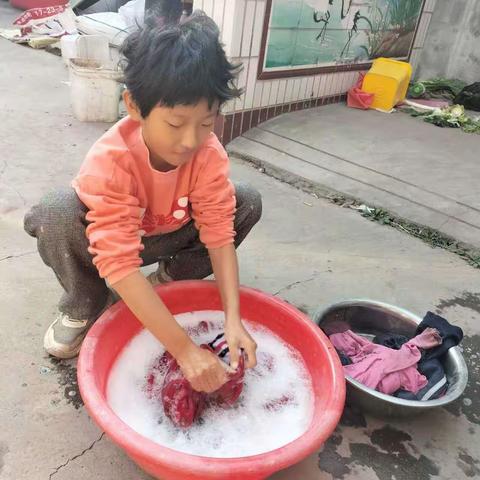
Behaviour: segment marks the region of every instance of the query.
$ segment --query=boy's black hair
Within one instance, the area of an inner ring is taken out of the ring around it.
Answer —
[[[233,98],[240,96],[242,92],[233,83],[240,67],[229,62],[219,39],[219,31],[214,21],[202,12],[196,11],[183,22],[157,26],[152,25],[153,17],[149,18],[144,27],[130,35],[126,40],[122,48],[124,59],[124,81],[143,117],[147,117],[156,105],[172,107],[176,105],[193,105],[202,99],[208,100],[210,109],[216,100],[221,104]]]

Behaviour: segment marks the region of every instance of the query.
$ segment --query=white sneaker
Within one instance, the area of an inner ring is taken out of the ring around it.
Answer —
[[[159,261],[158,267],[156,271],[151,273],[147,276],[147,279],[154,287],[158,285],[167,283],[173,281],[173,280],[169,275],[166,270],[166,266],[164,261]]]
[[[67,314],[59,313],[57,317],[47,330],[44,337],[44,349],[51,355],[63,359],[69,359],[77,356],[80,350],[82,342],[90,327],[95,322],[86,320],[79,320],[71,319]]]
[[[58,358],[65,359],[73,358],[78,355],[84,338],[95,320],[78,320],[70,318],[70,316],[59,312],[56,318],[46,331],[44,338],[44,348],[49,354]],[[111,291],[110,292],[105,306],[98,316],[99,316],[117,301]]]

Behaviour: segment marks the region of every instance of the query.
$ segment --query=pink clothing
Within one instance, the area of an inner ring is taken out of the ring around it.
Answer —
[[[426,377],[420,374],[417,369],[417,364],[421,357],[420,349],[428,349],[441,344],[441,337],[437,330],[428,327],[424,332],[403,345],[398,351],[381,345],[375,344],[349,330],[345,332],[331,335],[330,340],[335,347],[351,359],[352,364],[343,367],[346,374],[368,387],[387,394],[392,394],[400,389],[416,393],[428,383]]]
[[[149,150],[144,142],[140,124],[127,116],[113,126],[93,145],[72,185],[80,199],[88,208],[87,219],[90,223],[86,231],[90,244],[89,250],[102,278],[107,278],[110,284],[114,284],[138,269],[142,263],[139,253],[143,248],[141,240],[143,235],[149,236],[168,233],[179,229],[193,219],[200,233],[200,240],[209,248],[217,248],[233,242],[235,233],[233,224],[236,203],[233,184],[229,180],[229,163],[227,154],[215,135],[211,134],[189,162],[171,171],[161,172],[154,169],[150,162]]]

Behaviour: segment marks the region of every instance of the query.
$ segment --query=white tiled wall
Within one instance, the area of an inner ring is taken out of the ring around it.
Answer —
[[[434,10],[437,0],[426,0],[426,2],[424,8],[424,12],[427,12],[432,13]]]
[[[410,58],[410,62],[412,66],[414,75],[415,75],[415,71],[418,65],[428,32],[428,30],[432,16],[437,0],[426,0],[422,17],[419,23],[414,45]]]
[[[326,96],[343,94],[357,82],[358,72],[351,71],[269,80],[257,80],[258,66],[266,5],[266,0],[194,0],[194,9],[202,9],[215,20],[221,31],[227,54],[233,61],[243,62],[244,68],[238,79],[238,85],[244,89],[244,93],[240,99],[228,103],[224,108],[224,113],[229,113],[256,108]],[[412,55],[412,63],[415,67],[424,44],[433,10],[437,0],[427,0],[419,26]]]

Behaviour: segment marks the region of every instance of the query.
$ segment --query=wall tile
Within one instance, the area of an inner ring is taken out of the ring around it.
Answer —
[[[425,12],[433,12],[435,8],[437,0],[427,0],[425,4],[424,11]]]
[[[242,41],[241,48],[241,56],[246,57],[250,55],[253,37],[253,30],[255,18],[255,12],[256,4],[255,0],[248,0],[246,3],[245,15],[245,19],[243,29]]]
[[[259,123],[262,123],[267,120],[268,108],[262,108],[260,111]]]
[[[431,13],[424,13],[421,19],[419,24],[417,33],[414,46],[416,48],[421,48],[425,45],[424,44],[428,30],[428,29],[432,15]]]
[[[243,119],[242,123],[241,134],[250,129],[252,113],[252,111],[245,111],[247,112],[243,112]]]
[[[287,80],[286,79],[282,79],[279,83],[278,97],[277,100],[278,103],[281,104],[285,102],[285,96],[286,92]]]
[[[226,0],[227,2],[225,17],[227,20],[227,17],[232,24],[232,34],[230,39],[227,39],[226,44],[229,48],[229,56],[234,57],[241,57],[242,34],[244,23],[246,19],[246,4],[245,0]]]
[[[287,103],[291,102],[293,99],[293,88],[295,83],[294,79],[290,78],[286,80],[286,92],[284,102]]]
[[[259,56],[260,54],[262,34],[263,32],[263,26],[266,7],[266,4],[264,0],[257,0],[256,3],[255,16],[254,31],[252,41],[252,56]]]
[[[315,79],[315,77],[313,76],[308,76],[307,79],[306,85],[305,96],[306,99],[311,99],[314,94],[313,90],[313,86]]]
[[[327,75],[320,75],[319,78],[320,79],[319,82],[318,89],[315,96],[320,97],[325,96],[326,88]]]
[[[203,0],[203,10],[209,17],[213,18],[214,2],[214,0]]]
[[[250,128],[252,128],[256,127],[259,123],[260,111],[257,109],[252,111],[252,114]]]
[[[248,70],[247,75],[247,85],[245,95],[244,109],[249,109],[253,107],[253,103],[254,97],[256,80],[257,76],[258,61],[258,57],[252,57],[247,63],[244,67]]]
[[[301,77],[294,79],[294,84],[293,99],[294,101],[298,101],[302,96],[305,89],[304,87],[302,91],[302,85],[305,79],[306,78]]]
[[[240,71],[240,73],[237,78],[236,85],[240,88],[241,88],[245,90],[247,85],[247,72],[248,64],[243,66],[245,67]],[[245,92],[244,92],[242,96],[238,99],[235,102],[235,109],[236,111],[245,109],[244,108],[245,98]]]
[[[238,112],[234,114],[233,119],[232,138],[234,138],[238,137],[241,133],[243,114],[242,112]]]
[[[269,101],[269,105],[275,105],[277,104],[277,100],[279,85],[279,80],[274,80],[273,82],[272,80],[272,85],[271,87]]]
[[[253,107],[256,108],[260,107],[262,102],[262,98],[265,81],[256,81],[254,90],[254,94]]]
[[[269,104],[270,93],[272,85],[272,81],[265,81],[264,84],[262,96],[261,105],[263,107],[267,107]]]
[[[226,2],[223,0],[213,0],[213,8],[212,17],[215,22],[219,28],[222,33],[223,28],[223,24],[225,11],[226,7]]]
[[[222,106],[222,113],[226,115],[235,111],[235,100],[231,100],[227,102]]]

